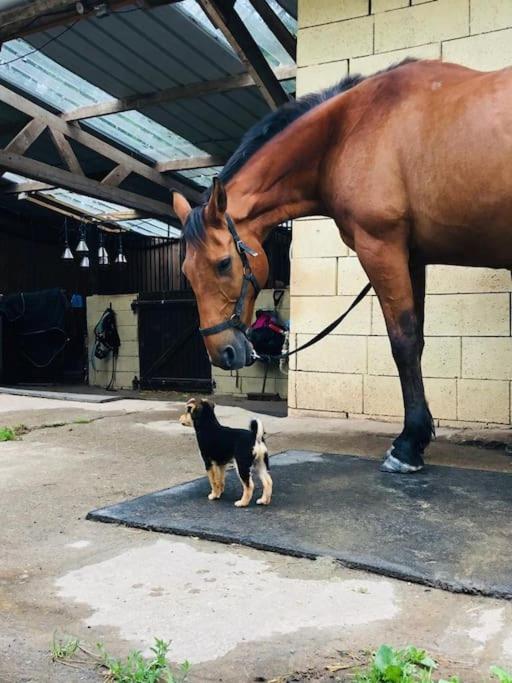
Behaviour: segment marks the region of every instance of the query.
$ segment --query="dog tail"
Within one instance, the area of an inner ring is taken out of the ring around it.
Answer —
[[[267,453],[267,449],[264,440],[264,430],[263,423],[258,419],[253,419],[250,423],[250,430],[253,434],[255,439],[253,450],[254,456],[259,459],[263,459],[266,453]]]
[[[263,440],[264,432],[264,428],[261,420],[257,419],[253,419],[250,423],[250,429],[253,434],[255,438],[255,443],[261,443]]]

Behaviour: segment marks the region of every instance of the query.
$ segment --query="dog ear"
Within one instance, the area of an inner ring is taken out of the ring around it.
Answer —
[[[197,405],[196,399],[195,398],[190,398],[187,402],[186,404],[186,408],[188,413],[191,413]]]

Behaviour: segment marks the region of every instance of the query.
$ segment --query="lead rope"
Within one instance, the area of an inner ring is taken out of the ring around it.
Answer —
[[[265,361],[276,360],[283,360],[317,343],[333,331],[364,298],[368,293],[372,287],[371,283],[367,283],[354,300],[345,312],[327,326],[320,332],[307,342],[293,350],[274,356],[266,354],[258,354],[253,350],[253,356],[255,360],[261,360]]]

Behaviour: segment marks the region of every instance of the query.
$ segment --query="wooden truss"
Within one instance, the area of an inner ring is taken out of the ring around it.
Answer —
[[[235,0],[196,0],[215,27],[221,31],[246,68],[249,79],[244,78],[238,86],[236,76],[209,84],[205,83],[183,86],[181,95],[179,88],[143,96],[149,105],[175,99],[194,96],[191,91],[196,88],[195,96],[211,92],[226,91],[235,87],[257,86],[268,105],[274,110],[290,98],[280,82],[284,78],[273,71],[247,28],[234,8]],[[79,3],[68,0],[34,0],[23,5],[0,11],[0,43],[15,37],[20,37],[61,25],[68,25],[77,21],[95,16],[100,5],[104,4],[113,11],[134,0],[109,0],[105,3],[83,0]],[[266,0],[249,0],[259,15],[294,60],[296,53],[296,38],[291,34]],[[179,1],[177,0],[141,0],[146,9]],[[85,107],[71,113],[69,120],[98,115],[89,113],[92,109]],[[120,108],[111,109],[108,113],[126,110],[124,100],[118,100]],[[130,99],[129,108],[137,108],[141,106],[136,97]]]
[[[272,69],[234,8],[234,0],[196,0],[209,18],[223,34],[246,68],[247,73],[207,82],[200,82],[83,107],[58,115],[26,98],[4,85],[0,85],[0,100],[28,116],[30,120],[0,152],[0,174],[10,171],[29,178],[26,182],[1,184],[0,191],[6,193],[36,193],[42,190],[59,187],[124,206],[140,215],[172,217],[171,205],[119,187],[130,175],[136,175],[161,188],[180,191],[193,203],[200,202],[200,192],[166,173],[223,165],[226,160],[212,155],[150,163],[137,158],[79,124],[80,120],[128,110],[139,110],[147,106],[241,88],[257,86],[270,108],[274,109],[290,99],[280,81],[295,77],[295,66]],[[93,16],[98,7],[98,2],[62,0],[34,0],[17,7],[0,11],[0,41],[26,35]],[[292,57],[296,54],[296,39],[287,29],[266,0],[249,0],[256,11]],[[101,178],[86,176],[70,142],[77,143],[114,162],[114,168]],[[63,169],[31,158],[26,153],[46,129],[50,136]],[[147,8],[168,4],[170,0],[143,0]],[[113,10],[131,0],[109,0],[108,7]]]
[[[196,204],[200,199],[200,193],[175,178],[167,176],[156,165],[144,162],[108,143],[99,137],[83,129],[76,123],[67,122],[57,115],[0,84],[0,100],[30,117],[30,121],[18,132],[0,153],[0,170],[9,171],[31,178],[30,182],[2,186],[4,192],[13,193],[37,191],[54,187],[60,187],[135,209],[148,215],[169,217],[173,215],[169,204],[161,202],[122,189],[118,186],[131,174],[137,175],[160,187],[170,190],[179,190]],[[116,163],[115,167],[100,180],[87,177],[84,173],[69,141],[74,141]],[[48,130],[64,169],[30,158],[26,154],[31,146],[45,130]],[[188,158],[185,162],[193,167],[194,163]],[[180,165],[175,162],[174,171]]]

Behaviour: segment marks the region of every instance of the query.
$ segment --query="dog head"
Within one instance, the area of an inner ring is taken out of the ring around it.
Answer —
[[[180,416],[179,421],[183,426],[193,427],[195,422],[196,424],[200,418],[202,413],[206,410],[210,413],[213,413],[214,407],[212,403],[205,399],[201,399],[199,403],[197,402],[195,398],[190,398],[186,404],[186,412]]]

